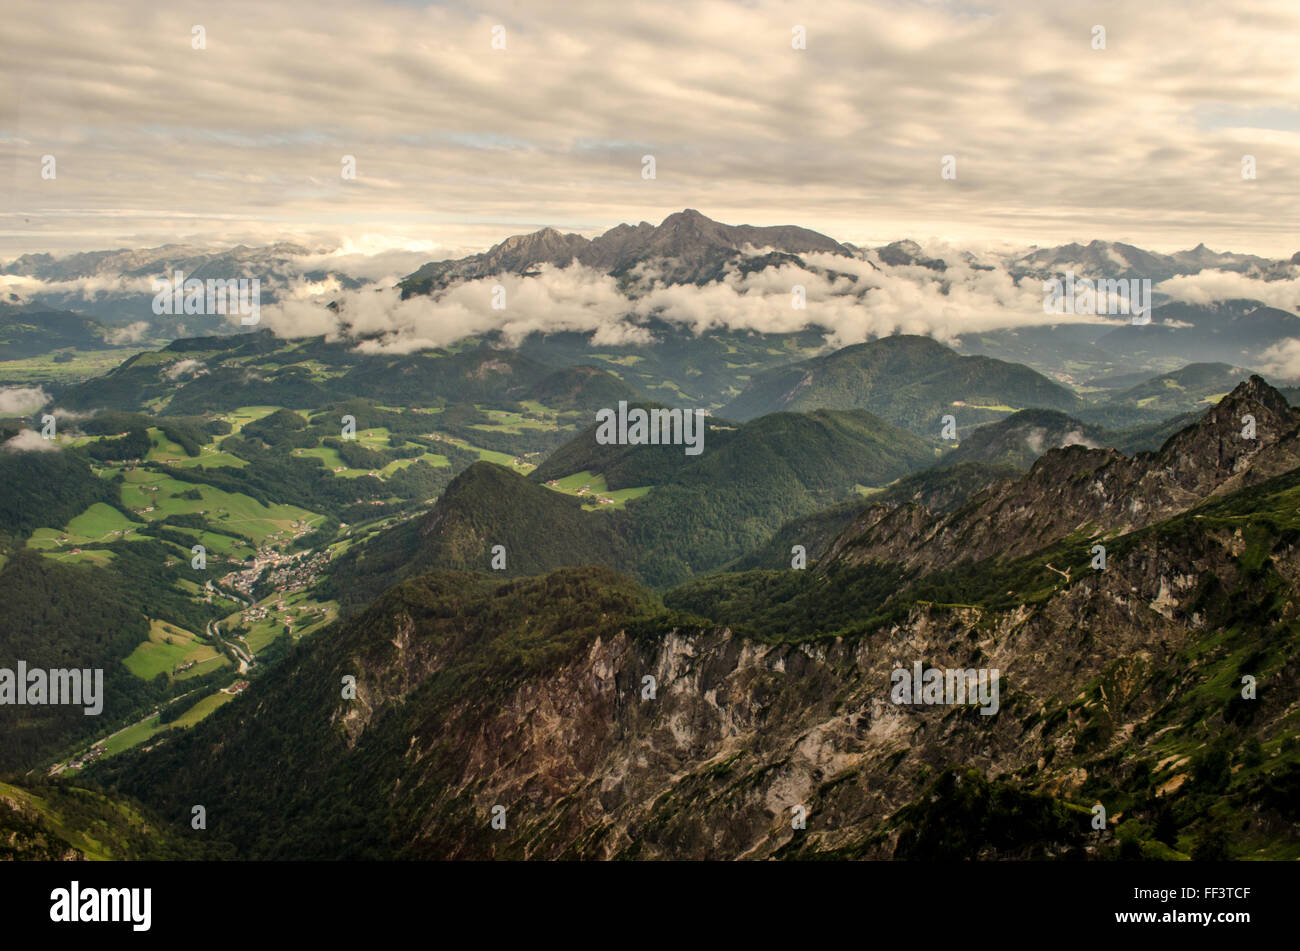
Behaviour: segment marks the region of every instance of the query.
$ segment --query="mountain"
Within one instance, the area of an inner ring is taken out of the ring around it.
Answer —
[[[1037,249],[1013,260],[1008,269],[1018,278],[1028,275],[1045,278],[1073,270],[1077,277],[1127,279],[1132,278],[1149,279],[1154,283],[1182,274],[1193,274],[1212,269],[1271,276],[1276,262],[1255,255],[1213,252],[1202,243],[1192,250],[1168,254],[1148,251],[1125,243],[1094,240],[1086,245],[1073,243],[1051,248]]]
[[[1126,324],[1109,331],[1096,338],[1096,345],[1103,350],[1153,359],[1172,359],[1183,363],[1212,362],[1252,363],[1259,360],[1264,351],[1286,340],[1300,339],[1300,316],[1250,300],[1232,300],[1209,305],[1197,305],[1172,302],[1154,309],[1151,323],[1143,325]]]
[[[1300,578],[1292,557],[1300,476],[1293,472],[1213,498],[1112,540],[1106,570],[1089,571],[1087,547],[1041,549],[1018,561],[980,560],[959,576],[830,557],[818,569],[713,576],[669,593],[665,611],[635,586],[604,569],[580,568],[514,581],[443,571],[412,577],[331,635],[313,640],[258,684],[254,703],[228,706],[188,733],[91,768],[93,776],[169,815],[181,815],[197,787],[206,791],[213,833],[247,857],[284,859],[941,858],[1282,858],[1295,853],[1300,759],[1288,722],[1297,694],[1285,665],[1297,645],[1293,622],[1272,612],[1300,601]],[[933,708],[890,701],[893,673],[917,662],[943,669],[997,669],[1001,688],[993,716],[968,705]],[[1212,422],[1185,444],[1190,467],[1223,471],[1210,440]],[[1241,698],[1242,673],[1258,677],[1258,700]],[[1251,512],[1270,513],[1247,540],[1239,532]],[[1101,802],[1109,819],[1101,834],[1092,828],[1093,804]],[[344,699],[336,685],[355,676],[357,699]],[[1265,390],[1237,396],[1268,401]]]
[[[349,343],[327,343],[322,337],[283,341],[265,330],[236,336],[188,338],[176,341],[159,351],[136,354],[106,375],[61,391],[58,402],[67,408],[137,410],[147,407],[167,415],[226,410],[249,405],[272,405],[311,410],[347,398],[371,399],[387,404],[438,405],[447,401],[511,401],[533,397],[535,386],[556,387],[558,379],[543,383],[556,371],[514,351],[485,349],[433,350],[403,355],[370,355],[356,352]],[[604,393],[622,392],[617,383],[605,380]]]
[[[529,234],[512,236],[480,254],[425,264],[400,282],[404,296],[437,292],[457,282],[480,279],[502,273],[526,274],[545,264],[563,268],[574,262],[620,278],[637,268],[649,269],[664,284],[704,283],[720,278],[724,265],[742,267],[744,256],[770,248],[770,254],[755,257],[762,266],[782,263],[800,254],[819,253],[855,257],[890,267],[915,266],[942,273],[950,263],[926,255],[920,244],[906,238],[867,251],[798,226],[759,227],[721,224],[691,208],[670,215],[657,226],[643,221],[634,226],[623,223],[592,239],[548,227]],[[1094,240],[1089,245],[1072,244],[1036,250],[1008,259],[1005,265],[1016,279],[1028,276],[1046,277],[1074,270],[1079,277],[1150,278],[1153,282],[1210,269],[1233,271],[1267,279],[1286,277],[1284,263],[1252,255],[1214,252],[1203,246],[1170,255],[1147,251],[1125,243]],[[964,251],[959,262],[984,271],[995,267]]]
[[[927,257],[919,244],[911,240],[902,240],[874,249],[875,256],[883,263],[891,267],[906,266],[917,266],[941,272],[946,270],[947,264],[941,259]]]
[[[687,456],[680,448],[670,452],[660,445],[602,444],[596,438],[598,423],[592,422],[571,439],[548,456],[529,477],[536,482],[547,482],[585,471],[603,476],[607,489],[618,490],[670,482],[680,472],[694,464],[697,457]],[[709,453],[717,452],[735,438],[741,428],[736,424],[716,417],[706,417],[703,451]],[[629,403],[629,409],[639,408],[649,411],[666,408],[661,404],[646,402]]]
[[[687,456],[681,446],[604,446],[595,442],[595,426],[584,429],[526,479],[505,468],[480,462],[456,478],[425,519],[384,533],[343,557],[335,569],[338,597],[358,605],[377,592],[385,579],[431,569],[488,568],[493,544],[506,544],[506,573],[536,573],[574,564],[598,564],[629,571],[648,584],[661,587],[719,567],[765,541],[786,519],[811,512],[854,494],[854,486],[884,485],[933,461],[935,452],[926,442],[861,411],[820,411],[809,414],[774,414],[741,426],[708,419],[701,456]],[[583,510],[577,500],[545,485],[564,479],[597,487],[582,495],[597,511]],[[625,505],[602,511],[599,499],[626,493]]]
[[[976,428],[929,469],[910,474],[863,499],[847,501],[786,523],[768,542],[727,567],[735,571],[786,566],[792,544],[804,544],[810,560],[820,559],[859,518],[862,525],[874,524],[880,513],[925,511],[936,517],[952,515],[977,496],[992,500],[965,517],[976,521],[1005,504],[1021,505],[1024,493],[1014,489],[1008,497],[1000,489],[1013,486],[1037,461],[1054,450],[1077,446],[1130,456],[1145,452],[1145,461],[1132,463],[1142,473],[1152,464],[1153,451],[1165,446],[1174,435],[1200,428],[1226,426],[1234,413],[1252,412],[1249,392],[1262,394],[1271,433],[1286,428],[1288,417],[1276,400],[1279,395],[1259,379],[1243,389],[1213,422],[1207,424],[1203,413],[1188,413],[1147,426],[1114,433],[1051,410],[1026,410]],[[1189,368],[1192,372],[1177,378],[1212,386],[1225,377],[1215,368]],[[1187,436],[1154,458],[1167,460],[1171,468],[1187,440]],[[1270,463],[1260,471],[1274,472],[1280,464]],[[1157,381],[1149,381],[1153,389],[1163,389]],[[1150,477],[1138,475],[1137,482]],[[861,537],[849,544],[861,544]]]
[[[538,575],[564,566],[601,565],[628,570],[636,561],[626,542],[622,514],[585,510],[581,499],[544,488],[497,464],[477,461],[452,480],[428,514],[385,531],[359,548],[348,552],[333,566],[324,594],[337,599],[347,611],[359,610],[390,586],[413,575],[433,568],[483,572],[492,568],[498,545],[502,547],[500,577]]]
[[[1194,363],[1172,372],[1147,379],[1126,388],[1111,391],[1103,403],[1082,413],[1084,418],[1114,426],[1166,419],[1172,416],[1201,410],[1221,398],[1250,376],[1252,372],[1246,368],[1220,363]]]
[[[619,401],[635,401],[637,397],[636,391],[612,373],[593,366],[580,365],[567,367],[556,371],[538,381],[532,388],[529,395],[533,399],[555,409],[569,411],[593,412],[601,408],[617,406]]]
[[[1091,538],[1103,533],[1130,533],[1161,519],[1170,518],[1213,496],[1255,485],[1300,466],[1300,414],[1259,377],[1251,377],[1190,426],[1173,435],[1156,453],[1139,453],[1130,459],[1114,449],[1092,449],[1077,445],[1047,452],[1022,479],[991,485],[955,513],[935,516],[918,506],[874,506],[832,546],[826,557],[858,563],[875,559],[931,569],[993,557],[1016,558],[1045,547],[1075,532]],[[1254,418],[1254,437],[1246,439],[1244,417]]]
[[[178,269],[190,275],[207,277],[211,274],[232,277],[250,277],[277,272],[276,262],[313,253],[309,248],[282,242],[262,247],[241,246],[217,251],[190,245],[172,244],[146,249],[120,249],[75,253],[56,257],[49,254],[25,254],[0,267],[0,273],[27,276],[50,282],[64,282],[91,277],[154,278]]]
[[[31,303],[45,309],[59,309],[84,313],[112,326],[134,325],[134,338],[173,339],[201,332],[223,335],[239,332],[239,325],[220,317],[156,315],[152,310],[154,279],[171,279],[177,270],[198,279],[258,279],[261,306],[269,306],[303,281],[354,289],[370,283],[329,267],[307,267],[303,259],[323,253],[286,241],[264,246],[216,249],[175,243],[153,248],[92,251],[58,256],[43,253],[26,254],[0,266],[0,273],[33,280],[33,285],[19,285]]]
[[[1043,453],[1052,448],[1081,445],[1095,448],[1108,442],[1109,434],[1100,427],[1086,424],[1065,414],[1052,410],[1029,409],[1019,411],[1004,419],[977,427],[964,437],[957,447],[941,459],[939,466],[950,466],[968,462],[977,462],[1010,466],[1027,470]]]
[[[652,316],[639,323],[653,343],[616,346],[598,343],[595,332],[533,333],[509,344],[498,334],[486,334],[474,343],[497,349],[511,347],[529,358],[551,366],[594,365],[614,374],[655,402],[702,407],[716,411],[742,390],[756,372],[827,352],[824,328],[810,327],[791,333],[766,333],[717,327],[703,330]]]
[[[791,565],[793,545],[803,546],[809,564],[820,559],[841,534],[873,506],[916,504],[933,513],[950,512],[962,506],[971,497],[996,482],[1017,477],[1022,469],[1005,463],[969,462],[946,464],[942,460],[933,467],[903,477],[864,498],[851,499],[787,522],[766,542],[725,567],[726,571],[746,571],[760,569],[785,569]]]
[[[795,226],[759,227],[721,224],[690,208],[667,216],[657,227],[643,221],[634,227],[623,223],[591,240],[576,234],[562,234],[551,228],[507,239],[483,253],[459,259],[428,263],[401,281],[403,297],[435,292],[457,282],[479,279],[502,273],[525,274],[544,264],[564,267],[574,262],[614,276],[623,276],[635,267],[653,266],[660,280],[668,284],[702,283],[719,278],[725,265],[738,263],[749,250],[771,249],[779,254],[776,260],[768,258],[763,263],[779,263],[780,257],[815,252],[852,256],[851,249],[817,232]]]
[[[1071,411],[1081,403],[1077,396],[1029,368],[981,356],[961,356],[929,337],[897,335],[837,350],[831,354],[757,374],[746,389],[721,411],[724,416],[743,420],[778,411],[822,409],[868,409],[890,422],[927,435],[939,435],[944,415],[954,415],[960,430],[1029,407]]]
[[[0,361],[17,360],[51,353],[62,350],[95,350],[108,349],[116,345],[108,342],[111,330],[94,318],[75,313],[35,305],[0,302]]]

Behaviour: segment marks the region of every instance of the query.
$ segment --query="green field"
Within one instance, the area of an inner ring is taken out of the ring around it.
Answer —
[[[135,531],[141,526],[131,522],[117,509],[105,503],[94,503],[86,511],[75,517],[63,529],[41,528],[34,530],[27,543],[29,547],[44,551],[60,559],[77,560],[70,552],[74,548],[94,542],[106,543],[121,538],[139,538]],[[96,553],[95,557],[87,556],[86,560],[101,562],[108,557],[110,553]]]
[[[587,470],[569,475],[557,481],[557,485],[546,485],[546,487],[569,495],[578,496],[582,487],[587,486],[589,490],[580,496],[584,501],[601,497],[614,499],[614,504],[596,505],[600,510],[621,509],[632,499],[639,498],[651,492],[654,486],[643,486],[611,491],[607,487],[603,474],[593,474]]]
[[[149,640],[141,643],[123,662],[136,677],[148,680],[162,673],[172,678],[174,669],[182,663],[196,661],[195,666],[176,675],[173,679],[186,679],[208,673],[231,662],[214,647],[198,639],[193,633],[163,621],[152,619]]]
[[[106,751],[106,755],[112,755],[144,742],[168,727],[159,724],[157,714],[149,719],[133,725],[105,740],[102,744]]]
[[[0,382],[11,384],[43,382],[74,383],[105,375],[126,360],[143,351],[134,349],[116,349],[81,351],[70,349],[30,358],[0,362]],[[66,362],[55,362],[53,358],[60,354],[70,354],[73,358]]]
[[[492,419],[491,423],[474,425],[473,428],[486,431],[522,434],[525,430],[548,431],[556,427],[555,413],[537,404],[538,409],[531,409],[532,412],[546,415],[548,420],[531,419],[521,414],[502,410],[484,409],[483,412]]]
[[[238,434],[246,424],[264,418],[281,408],[277,406],[246,406],[217,417],[231,424],[232,428],[232,434]]]
[[[125,473],[125,481],[121,493],[125,505],[145,518],[151,520],[179,514],[201,514],[211,526],[229,530],[250,539],[256,545],[260,546],[273,536],[285,538],[292,536],[295,522],[320,520],[322,516],[292,505],[278,504],[267,506],[241,493],[231,493],[206,485],[196,485],[143,469],[134,469]],[[205,543],[218,550],[230,550],[238,543],[218,535],[207,535]],[[187,499],[180,496],[197,490],[200,499]]]
[[[218,708],[233,699],[235,695],[218,691],[199,701],[174,722],[174,726],[181,728],[187,728],[194,725]]]
[[[186,457],[176,460],[170,464],[179,467],[195,467],[204,468],[229,467],[242,468],[248,465],[247,461],[231,453],[216,449],[211,446],[203,446],[199,457]]]
[[[135,724],[101,742],[106,751],[106,755],[113,755],[145,742],[157,735],[172,729],[185,729],[194,725],[225,703],[233,699],[234,695],[219,691],[198,701],[172,723],[161,725],[157,714],[145,720]]]
[[[153,446],[146,457],[146,461],[174,464],[193,461],[179,445],[166,438],[159,429],[150,427],[147,431]]]

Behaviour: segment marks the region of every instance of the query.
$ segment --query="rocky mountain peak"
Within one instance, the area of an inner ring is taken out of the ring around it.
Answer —
[[[1296,414],[1283,395],[1258,375],[1251,375],[1248,379],[1242,382],[1220,401],[1213,412],[1216,417],[1235,416],[1239,413],[1254,413],[1257,417],[1261,408],[1271,416],[1283,420],[1293,420]]]

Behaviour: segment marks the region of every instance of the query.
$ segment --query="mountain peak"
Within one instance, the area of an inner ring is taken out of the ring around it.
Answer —
[[[659,230],[675,230],[683,228],[691,228],[697,230],[707,227],[719,227],[719,223],[709,218],[696,210],[690,208],[668,215],[659,226]]]
[[[1262,406],[1270,412],[1284,418],[1288,418],[1294,413],[1285,397],[1258,375],[1251,375],[1248,379],[1240,383],[1217,404],[1216,411],[1224,411],[1235,416],[1242,412],[1258,411],[1258,407]]]

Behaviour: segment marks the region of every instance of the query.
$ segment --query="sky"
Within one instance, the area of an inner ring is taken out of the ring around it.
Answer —
[[[363,251],[410,250],[435,259],[480,251],[510,235],[549,226],[593,236],[621,222],[653,221],[688,206],[729,224],[797,224],[866,246],[907,237],[976,246],[1043,246],[1102,238],[1167,252],[1194,246],[1288,257],[1300,248],[1300,3],[1290,0],[1119,3],[769,2],[500,2],[492,6],[382,2],[34,2],[5,0],[0,57],[0,256],[184,242],[214,246],[287,240]],[[1243,178],[1243,156],[1254,156],[1255,178]],[[345,155],[355,158],[355,178],[344,178]],[[654,156],[654,178],[644,177],[644,156]]]

